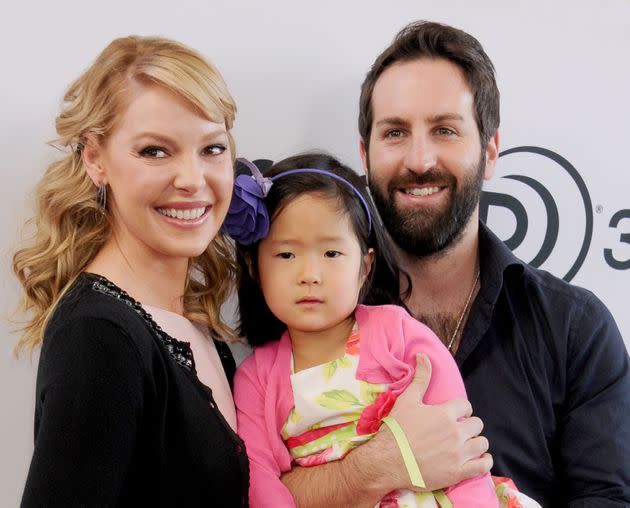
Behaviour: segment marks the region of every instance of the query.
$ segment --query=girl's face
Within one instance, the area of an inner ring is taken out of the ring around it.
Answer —
[[[373,251],[363,256],[348,215],[340,209],[337,201],[314,194],[303,194],[287,204],[273,220],[268,236],[260,242],[258,253],[258,268],[260,283],[265,299],[270,309],[277,318],[287,325],[290,334],[332,331],[337,327],[343,327],[346,320],[352,316],[358,300],[359,293],[371,267]]]
[[[188,102],[165,88],[155,85],[134,85],[132,89],[130,101],[105,143],[97,146],[94,140],[89,140],[84,151],[84,161],[88,172],[94,182],[108,184],[108,212],[111,216],[115,238],[125,255],[133,262],[145,262],[155,259],[174,259],[183,260],[200,255],[217,233],[226,214],[229,205],[233,181],[233,169],[225,123],[215,123],[200,115]]]

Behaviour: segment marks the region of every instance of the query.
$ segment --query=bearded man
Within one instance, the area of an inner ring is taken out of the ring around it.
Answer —
[[[519,489],[545,507],[597,508],[630,506],[630,360],[616,324],[606,306],[589,291],[573,286],[518,259],[479,219],[479,200],[483,181],[492,177],[499,153],[499,95],[492,63],[476,38],[460,30],[442,24],[421,21],[407,25],[375,61],[362,86],[359,112],[360,151],[372,195],[395,247],[400,264],[412,278],[412,291],[405,304],[414,316],[431,327],[454,356],[462,374],[475,415],[482,419],[494,462],[493,475],[512,477]],[[485,471],[492,463],[483,437],[479,437],[480,422],[461,401],[450,401],[438,407],[420,404],[431,371],[420,363],[415,381],[391,410],[403,429],[430,490],[440,489]],[[283,480],[300,506],[372,506],[393,488],[411,488],[389,431],[384,426],[371,441],[351,452],[343,461],[285,474]]]

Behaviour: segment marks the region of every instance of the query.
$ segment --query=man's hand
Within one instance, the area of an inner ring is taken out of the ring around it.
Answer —
[[[417,367],[412,382],[398,398],[390,414],[396,419],[403,430],[411,446],[428,490],[435,490],[447,487],[469,478],[488,472],[493,464],[491,455],[487,453],[489,445],[488,440],[479,434],[483,428],[483,422],[477,417],[473,417],[471,404],[466,399],[453,399],[439,405],[430,406],[421,403],[431,379],[431,364],[426,355],[417,354]],[[384,424],[374,440],[381,440],[379,448],[398,452],[399,473],[395,476],[406,483],[400,487],[413,489],[393,436]]]

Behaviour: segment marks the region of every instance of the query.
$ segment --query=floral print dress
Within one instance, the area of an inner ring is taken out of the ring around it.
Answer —
[[[292,364],[291,382],[293,393],[294,405],[281,431],[283,439],[295,464],[302,466],[314,466],[341,459],[351,450],[373,437],[380,427],[382,418],[388,415],[396,398],[389,389],[389,385],[369,383],[356,378],[360,355],[360,335],[356,322],[345,346],[343,357],[294,373]],[[380,501],[378,508],[423,508],[434,507],[449,508],[453,506],[443,490],[425,493],[396,489]],[[494,479],[501,508],[540,508],[538,504],[518,492],[509,479]]]
[[[350,450],[370,439],[379,430],[381,418],[388,415],[395,401],[395,396],[388,390],[389,384],[374,384],[356,379],[360,353],[360,336],[356,322],[345,346],[344,356],[323,364],[291,374],[294,401],[294,405],[282,429],[282,436],[295,463],[301,466],[314,466],[343,458]],[[434,493],[417,493],[400,489],[389,494],[377,506],[382,508],[407,507],[448,507],[452,506],[442,491]],[[436,495],[448,504],[437,504]]]

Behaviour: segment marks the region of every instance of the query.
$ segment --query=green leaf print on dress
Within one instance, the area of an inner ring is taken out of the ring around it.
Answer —
[[[337,369],[337,360],[332,360],[334,361],[329,362],[323,366],[323,376],[326,382],[330,381],[330,380],[334,375]]]
[[[290,423],[295,425],[296,424],[302,419],[302,417],[298,411],[294,408],[293,409],[290,413],[288,419]]]
[[[369,383],[364,381],[358,380],[358,382],[360,389],[360,398],[363,405],[367,406],[374,403],[377,397],[383,390],[382,386],[380,385]]]
[[[351,409],[358,406],[363,406],[360,402],[350,391],[343,389],[337,389],[324,392],[317,397],[316,396],[315,402],[319,405],[325,408],[335,410],[344,410]]]
[[[326,382],[329,382],[336,372],[338,368],[352,368],[353,366],[352,361],[348,358],[346,356],[333,360],[325,364],[322,368],[323,376]]]
[[[353,365],[351,360],[345,356],[343,357],[342,357],[337,360],[339,369],[340,368],[352,368]]]

